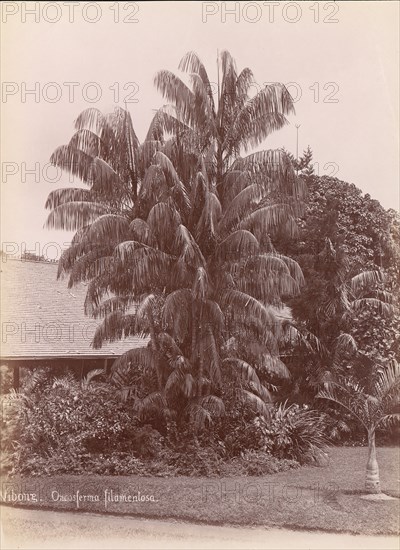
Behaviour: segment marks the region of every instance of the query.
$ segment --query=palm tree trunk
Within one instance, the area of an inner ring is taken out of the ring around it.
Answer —
[[[223,155],[222,148],[220,143],[218,143],[217,148],[216,158],[217,162],[216,171],[216,185],[217,195],[222,184],[223,168]]]
[[[157,376],[158,388],[160,392],[163,390],[163,384],[162,369],[160,364],[160,360],[159,347],[156,333],[155,328],[154,320],[152,315],[150,312],[149,317],[149,323],[150,339],[152,348],[154,353],[154,357]]]
[[[201,397],[202,393],[202,385],[204,366],[204,349],[201,348],[201,351],[199,355],[199,359],[198,382],[198,396]],[[199,332],[200,338],[202,341],[203,337],[203,324],[202,326],[203,319],[203,304],[202,302],[200,307],[199,324]]]
[[[195,306],[194,301],[192,301],[191,310],[192,335],[191,338],[191,359],[192,368],[194,369],[195,364],[196,360],[197,340],[198,323]]]
[[[376,494],[381,492],[379,474],[379,470],[377,461],[376,457],[375,436],[375,430],[374,428],[368,431],[368,448],[369,450],[367,466],[365,488],[367,493],[372,494]]]

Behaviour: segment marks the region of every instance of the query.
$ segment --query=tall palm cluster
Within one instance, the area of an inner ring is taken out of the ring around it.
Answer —
[[[275,238],[296,237],[296,219],[302,212],[303,187],[286,152],[269,150],[250,153],[271,133],[287,123],[286,116],[294,111],[291,98],[283,84],[268,85],[253,97],[250,93],[253,76],[249,68],[238,73],[229,52],[219,55],[219,87],[215,98],[205,67],[194,53],[186,54],[180,64],[182,78],[165,70],[155,76],[155,85],[168,103],[156,112],[144,142],[139,144],[128,111],[119,108],[105,116],[95,109],[85,110],[74,123],[76,131],[69,144],[58,148],[51,157],[52,163],[79,178],[87,187],[52,191],[45,206],[51,210],[47,222],[48,227],[76,231],[69,248],[60,258],[58,276],[68,273],[70,287],[86,280],[88,287],[84,308],[87,315],[104,319],[94,337],[93,347],[135,334],[149,337],[148,346],[130,351],[114,363],[112,379],[122,390],[125,397],[133,400],[141,414],[157,414],[202,427],[224,413],[224,403],[229,397],[267,416],[271,399],[269,383],[277,377],[288,377],[288,370],[279,358],[279,344],[287,335],[276,313],[286,298],[299,292],[304,277],[297,263],[274,248]]]

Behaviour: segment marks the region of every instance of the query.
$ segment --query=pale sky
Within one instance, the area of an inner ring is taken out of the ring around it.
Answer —
[[[300,124],[299,151],[311,145],[319,174],[331,174],[358,187],[379,201],[386,208],[399,208],[399,112],[399,35],[398,30],[399,2],[386,2],[282,2],[274,7],[272,2],[124,2],[114,3],[78,3],[73,15],[65,3],[39,3],[36,14],[24,13],[35,4],[28,2],[2,2],[2,177],[1,238],[3,250],[18,255],[24,247],[55,258],[70,239],[71,233],[42,229],[47,216],[44,205],[48,193],[55,188],[78,185],[48,166],[49,157],[56,147],[67,143],[73,134],[73,121],[86,107],[96,107],[105,112],[112,111],[115,104],[123,105],[126,98],[138,138],[143,140],[154,111],[164,103],[153,84],[154,73],[164,68],[178,72],[178,62],[187,51],[194,50],[205,63],[211,80],[217,80],[216,53],[226,48],[236,60],[238,70],[251,67],[258,85],[278,81],[286,84],[295,101],[296,116],[290,117],[290,125],[266,139],[265,148],[285,147],[296,153],[296,124]],[[36,89],[37,96],[26,92]]]

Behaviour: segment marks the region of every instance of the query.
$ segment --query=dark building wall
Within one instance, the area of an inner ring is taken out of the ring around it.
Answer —
[[[53,376],[61,376],[68,372],[72,372],[78,380],[87,375],[88,372],[94,369],[104,368],[108,374],[112,365],[116,358],[101,358],[74,358],[30,359],[11,359],[1,360],[1,364],[2,374],[1,378],[2,382],[1,393],[5,393],[9,391],[10,379],[10,374],[12,377],[12,385],[15,389],[19,389],[24,378],[37,368],[44,368],[49,370]]]

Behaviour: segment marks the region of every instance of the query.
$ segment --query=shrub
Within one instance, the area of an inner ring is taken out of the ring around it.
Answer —
[[[328,444],[328,440],[325,433],[326,425],[325,415],[313,410],[309,410],[306,406],[301,407],[297,404],[293,404],[288,407],[286,403],[280,405],[273,411],[271,422],[267,424],[261,417],[257,422],[262,429],[265,436],[265,449],[274,456],[278,458],[295,460],[302,464],[307,463],[320,463],[321,459],[325,456],[325,450]]]
[[[210,431],[210,439],[213,435],[214,440],[220,441],[227,459],[240,456],[245,450],[262,450],[265,446],[265,434],[258,420],[258,416],[244,404],[234,400],[227,401],[227,413],[216,426],[214,431]]]
[[[70,474],[78,475],[83,474],[108,475],[145,475],[146,471],[145,466],[141,460],[127,453],[112,452],[106,455],[102,453],[92,454],[79,454],[69,453],[55,454],[45,457],[35,455],[27,458],[24,462],[21,472],[26,475],[37,476],[49,475]]]
[[[38,372],[26,379],[23,393],[10,392],[14,412],[3,420],[2,452],[4,456],[3,465],[14,473],[34,475],[47,475],[67,473],[76,474],[86,473],[110,475],[207,476],[251,475],[256,476],[265,475],[295,467],[299,464],[318,460],[326,443],[325,437],[326,425],[323,415],[295,405],[273,408],[269,422],[233,402],[225,417],[197,435],[188,424],[178,425],[172,421],[167,422],[164,437],[150,425],[143,425],[135,415],[131,402],[122,402],[113,387],[103,382],[90,380],[102,372],[95,371],[82,381],[77,381],[71,373],[51,380],[46,372]]]
[[[0,368],[0,394],[4,395],[11,391],[12,387],[13,387],[13,373],[12,368],[7,365],[1,363]]]
[[[14,470],[23,473],[51,473],[72,471],[76,466],[78,474],[83,463],[88,464],[89,457],[103,457],[117,453],[126,453],[135,457],[152,457],[161,449],[161,435],[149,426],[141,426],[131,408],[118,399],[112,387],[107,384],[99,382],[83,383],[77,381],[70,375],[51,380],[39,375],[35,383],[26,388],[24,392],[16,396],[16,406],[12,424],[6,432],[6,447],[12,454]],[[112,458],[111,463],[118,463]],[[48,467],[43,465],[48,460]]]
[[[196,435],[187,427],[178,427],[175,422],[170,422],[167,430],[167,434],[164,441],[164,447],[157,460],[153,462],[151,467],[153,472],[157,475],[163,475],[163,467],[168,475],[205,476],[219,475],[220,468],[225,456],[225,448],[222,442],[218,438],[213,430]]]
[[[231,429],[227,430],[224,440],[224,444],[226,451],[228,457],[233,457],[240,456],[243,451],[250,450],[261,450],[264,446],[265,435],[257,418],[247,422],[226,422],[226,428],[231,424]]]

